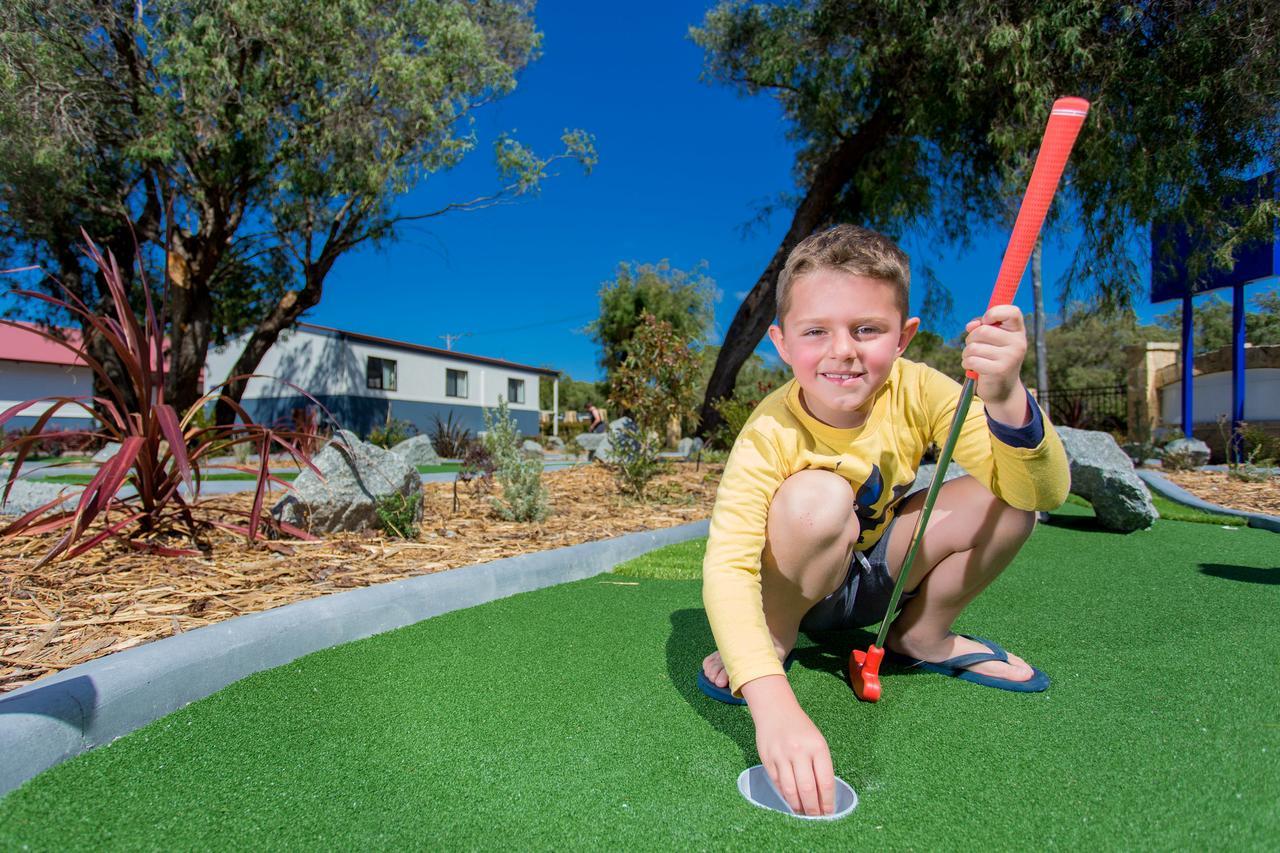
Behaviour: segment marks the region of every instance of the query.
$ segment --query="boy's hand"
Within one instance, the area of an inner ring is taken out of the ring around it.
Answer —
[[[797,702],[785,676],[766,676],[749,682],[741,689],[755,723],[757,752],[775,786],[795,813],[814,816],[835,813],[835,783],[830,751],[825,739]]]
[[[987,412],[997,421],[1015,427],[1024,426],[1028,421],[1028,403],[1019,374],[1028,348],[1023,314],[1013,305],[992,306],[980,319],[971,320],[966,327],[967,339],[962,354],[962,366],[977,373],[976,392],[983,402]]]

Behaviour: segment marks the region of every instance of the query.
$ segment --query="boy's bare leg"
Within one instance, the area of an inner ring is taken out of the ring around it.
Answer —
[[[1036,513],[1015,509],[1003,503],[971,476],[949,481],[941,487],[905,590],[919,593],[904,607],[888,633],[886,647],[918,659],[937,662],[960,654],[989,651],[986,647],[951,632],[952,625],[965,607],[1007,567],[1034,529]],[[897,579],[925,498],[923,492],[908,500],[890,534],[887,556],[890,575]],[[1030,679],[1033,670],[1020,658],[1010,653],[1008,663],[993,661],[974,665],[969,669],[986,675],[1018,681]]]
[[[811,607],[836,589],[845,577],[860,530],[854,511],[853,489],[844,478],[831,472],[809,469],[792,474],[778,489],[770,505],[762,564],[762,593],[765,617],[779,660],[784,660],[795,645],[801,620]],[[728,686],[728,677],[717,651],[704,659],[704,670],[709,680],[721,687]]]

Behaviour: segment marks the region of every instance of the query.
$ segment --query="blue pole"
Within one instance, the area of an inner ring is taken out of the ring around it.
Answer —
[[[1193,338],[1193,315],[1190,288],[1182,298],[1182,392],[1181,396],[1183,433],[1188,438],[1193,438],[1193,363],[1194,359]]]
[[[1245,308],[1244,285],[1241,281],[1233,286],[1233,343],[1232,366],[1232,428],[1229,455],[1231,460],[1237,463],[1243,461],[1243,442],[1240,433],[1240,425],[1244,418],[1245,388]]]

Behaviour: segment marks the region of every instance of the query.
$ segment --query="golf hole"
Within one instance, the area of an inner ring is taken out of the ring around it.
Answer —
[[[856,808],[858,801],[857,794],[848,783],[838,777],[835,778],[836,792],[835,810],[832,814],[811,816],[794,812],[776,789],[763,765],[756,765],[742,772],[738,778],[737,785],[741,795],[754,805],[798,818],[814,820],[832,820],[845,817]]]

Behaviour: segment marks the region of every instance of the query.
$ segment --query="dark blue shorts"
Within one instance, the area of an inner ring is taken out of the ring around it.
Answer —
[[[803,618],[799,627],[802,632],[817,632],[871,626],[883,621],[895,582],[887,570],[887,551],[891,532],[899,520],[895,515],[873,547],[865,552],[855,551],[845,578],[840,587],[810,609]],[[916,593],[904,591],[899,601],[899,611]]]

